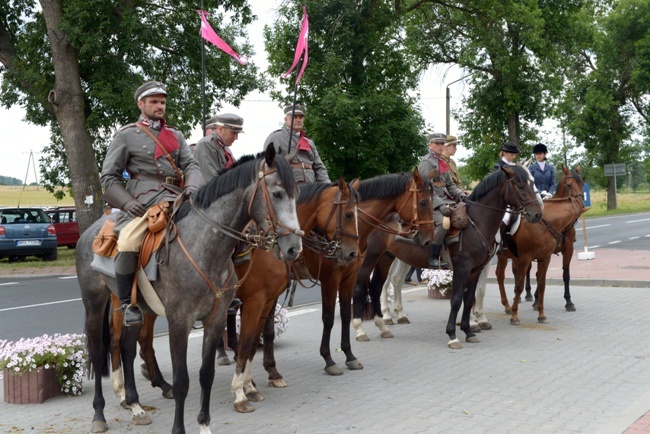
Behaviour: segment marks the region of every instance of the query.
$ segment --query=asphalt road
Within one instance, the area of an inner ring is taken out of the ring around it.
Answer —
[[[0,277],[0,339],[12,340],[56,333],[83,333],[84,311],[81,301],[79,287],[75,276],[57,276],[17,278],[10,276]],[[609,248],[637,250],[650,250],[650,212],[637,214],[586,219],[588,245],[590,250]],[[320,301],[320,287],[304,288],[299,286],[294,301],[295,306]],[[583,250],[583,237],[582,220],[577,225],[578,237],[575,248],[578,252]],[[164,333],[168,330],[166,321],[161,318],[156,323],[156,334]]]

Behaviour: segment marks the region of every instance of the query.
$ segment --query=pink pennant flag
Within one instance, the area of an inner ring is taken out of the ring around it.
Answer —
[[[248,60],[234,51],[224,40],[220,38],[210,25],[206,18],[206,11],[200,10],[196,10],[201,16],[201,36],[206,40],[210,42],[216,46],[223,51],[231,56],[241,64],[246,65]]]
[[[303,58],[303,62],[295,83],[298,84],[305,70],[308,60],[308,32],[309,26],[308,17],[305,6],[302,6],[303,14],[301,28],[296,47],[293,64],[289,70],[283,74],[283,78],[287,78],[291,72],[295,69],[302,55]]]

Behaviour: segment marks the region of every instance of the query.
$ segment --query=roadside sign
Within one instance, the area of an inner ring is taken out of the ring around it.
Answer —
[[[607,176],[616,176],[625,175],[626,173],[626,167],[625,163],[619,163],[615,164],[605,164],[604,167],[604,175]]]
[[[590,195],[590,185],[589,183],[585,183],[583,187],[584,205],[585,207],[589,207],[591,206]]]

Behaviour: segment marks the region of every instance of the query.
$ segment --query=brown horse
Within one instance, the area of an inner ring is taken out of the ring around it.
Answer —
[[[303,185],[296,203],[296,211],[301,229],[307,233],[317,227],[323,235],[316,242],[310,237],[304,238],[305,246],[324,249],[331,258],[346,264],[358,256],[356,198],[357,194],[341,178],[337,184],[327,184],[319,183]],[[252,336],[259,336],[261,332],[260,318],[268,312],[270,304],[282,293],[287,283],[287,266],[272,253],[268,256],[264,250],[253,249],[251,262],[246,262],[235,267],[239,280],[237,295],[243,302],[242,313],[240,360],[252,359],[255,351],[252,347]],[[171,385],[165,381],[159,369],[152,344],[154,325],[157,315],[145,315],[145,321],[138,338],[141,348],[140,355],[144,362],[142,369],[145,377],[150,379],[152,386],[161,388],[166,398],[172,398]],[[119,381],[120,375],[116,371],[120,369],[121,309],[113,312],[111,352],[115,393],[122,398],[124,392]],[[266,272],[247,275],[250,263],[257,270],[271,270]],[[261,396],[247,389],[247,393],[261,401]],[[239,380],[236,374],[233,383],[233,392]],[[240,402],[236,400],[235,407],[241,407]],[[114,297],[113,303],[119,305],[119,301]],[[323,239],[330,239],[331,243],[324,242]],[[245,371],[245,362],[241,370]]]
[[[359,210],[359,244],[360,252],[365,252],[368,237],[375,228],[391,231],[381,223],[390,212],[397,212],[402,220],[417,233],[416,239],[422,247],[429,246],[433,238],[433,227],[431,201],[431,186],[428,180],[422,179],[416,168],[413,174],[396,174],[384,175],[362,181],[358,190],[360,195]],[[351,314],[351,300],[357,273],[362,259],[357,259],[346,267],[329,261],[322,261],[318,254],[308,250],[303,250],[304,259],[311,274],[321,281],[323,333],[319,352],[326,362],[325,371],[330,375],[341,375],[343,372],[332,359],[329,346],[331,331],[334,321],[336,298],[338,292],[341,321],[341,350],[346,354],[346,366],[352,370],[363,369],[363,364],[352,354],[349,333]],[[276,367],[273,351],[273,325],[271,317],[264,328],[264,366],[269,374],[269,386],[285,385],[283,379]]]
[[[544,201],[543,217],[540,224],[533,224],[523,221],[513,237],[517,252],[517,258],[510,249],[505,249],[497,254],[497,265],[496,274],[501,296],[501,301],[507,313],[512,313],[510,322],[514,325],[520,324],[518,313],[518,306],[524,287],[525,275],[534,259],[538,264],[537,276],[538,290],[537,309],[539,323],[548,323],[547,318],[544,312],[544,295],[546,283],[546,274],[552,254],[562,252],[567,244],[571,245],[566,251],[572,255],[575,232],[574,226],[584,208],[584,201],[582,193],[583,182],[577,170],[570,172],[563,166],[564,176],[560,183],[559,196],[567,193],[568,197],[558,197]],[[505,290],[505,269],[508,259],[512,259],[513,273],[515,277],[515,296],[511,307],[508,302]],[[564,259],[565,292],[568,282],[570,257],[567,253]],[[571,185],[571,194],[567,191]]]
[[[535,193],[532,178],[526,168],[516,165],[491,173],[479,183],[467,200],[467,213],[471,224],[461,232],[456,243],[447,239],[448,246],[443,252],[443,257],[449,257],[454,271],[451,308],[446,330],[450,339],[448,346],[454,349],[462,348],[455,334],[457,314],[463,304],[461,328],[465,333],[467,342],[479,342],[469,325],[470,309],[474,300],[474,293],[480,271],[489,260],[497,231],[508,205],[518,213],[523,213],[528,221],[535,222],[541,218],[541,202]],[[399,241],[392,237],[376,233],[369,245],[364,262],[364,277],[359,272],[357,292],[362,298],[368,284],[370,271],[376,270],[370,283],[372,290],[371,296],[376,313],[375,322],[382,330],[383,320],[377,315],[380,310],[378,299],[392,260],[384,258],[387,252],[414,267],[427,268],[428,250]],[[355,328],[358,324],[358,340],[364,340],[359,319],[355,319]],[[402,282],[408,269],[404,269],[402,274],[393,278],[393,282]]]

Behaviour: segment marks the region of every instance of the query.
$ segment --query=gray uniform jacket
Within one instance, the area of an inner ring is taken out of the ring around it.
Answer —
[[[225,153],[229,153],[233,161],[235,160],[230,151],[223,143],[219,135],[214,131],[209,135],[201,138],[195,147],[194,151],[194,155],[204,179],[208,181],[215,177],[220,170],[226,167],[227,159]]]
[[[291,162],[293,169],[294,178],[297,183],[331,182],[328,175],[327,170],[320,157],[313,141],[305,136],[310,146],[310,151],[299,150]],[[289,140],[289,128],[286,126],[271,133],[267,138],[264,145],[264,151],[270,143],[273,143],[278,153],[285,157],[289,154],[288,150]],[[301,136],[294,132],[291,147],[292,151],[296,149]]]
[[[147,208],[163,201],[173,201],[183,190],[178,186],[159,182],[155,180],[133,179],[138,174],[178,178],[176,172],[166,157],[162,156],[154,161],[154,157],[157,145],[148,135],[134,124],[128,124],[120,129],[115,135],[105,157],[100,179],[104,190],[114,184],[123,182],[123,172],[125,168],[132,176],[126,186],[126,190]],[[181,132],[172,127],[165,127],[174,133],[179,143],[179,149],[169,152],[179,169],[186,175],[193,173],[200,173],[198,164],[193,157],[192,153]],[[130,219],[126,213],[120,213],[117,224],[116,229],[121,229]],[[154,136],[158,137],[159,131],[150,129]]]
[[[460,195],[464,194],[463,190],[456,185],[452,180],[449,169],[441,174],[439,168],[441,159],[444,162],[441,157],[431,151],[429,154],[422,159],[418,166],[418,170],[421,176],[427,179],[431,170],[435,170],[436,175],[432,179],[433,187],[433,200],[432,205],[434,210],[444,204],[452,205],[458,202]]]

